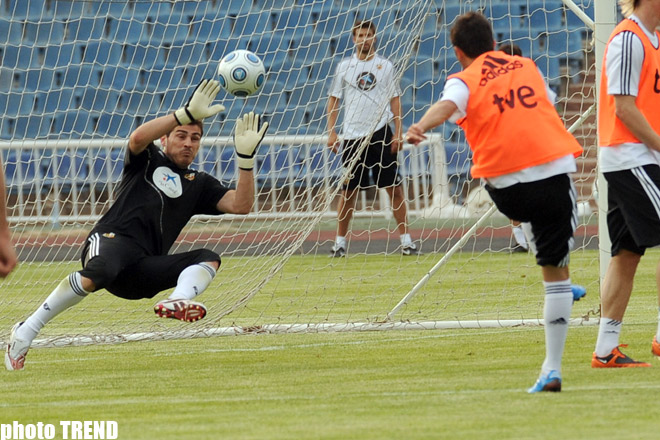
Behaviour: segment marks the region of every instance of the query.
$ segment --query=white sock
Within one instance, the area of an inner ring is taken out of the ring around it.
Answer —
[[[411,235],[407,233],[405,234],[401,234],[400,237],[401,244],[402,246],[406,246],[412,244],[412,242]]]
[[[17,331],[17,338],[32,341],[43,327],[56,316],[62,312],[78,303],[90,293],[86,291],[82,288],[81,277],[80,273],[76,272],[71,274],[60,283],[33,314],[26,319],[24,323]]]
[[[619,338],[622,326],[622,322],[620,321],[605,317],[601,317],[599,327],[598,335],[595,352],[598,357],[604,357],[609,355],[614,348],[618,347],[619,343]]]
[[[513,226],[512,230],[513,232],[514,237],[518,245],[519,245],[525,249],[528,249],[528,246],[524,231],[523,230],[521,225],[517,225],[519,226]]]
[[[215,269],[206,263],[200,263],[188,267],[182,271],[178,278],[176,288],[169,297],[169,299],[187,299],[189,300],[194,298],[205,290],[214,278],[216,273]]]
[[[569,280],[554,282],[544,282],[545,294],[544,319],[546,346],[546,356],[542,368],[542,373],[546,374],[553,370],[561,372],[561,363],[563,355],[573,301],[573,296],[571,290],[570,278]]]
[[[335,242],[335,246],[337,247],[341,247],[345,249],[346,249],[346,238],[342,236],[336,236]]]

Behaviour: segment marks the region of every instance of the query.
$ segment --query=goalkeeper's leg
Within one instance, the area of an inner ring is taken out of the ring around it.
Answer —
[[[91,292],[83,287],[84,285],[90,288],[90,280],[82,277],[79,271],[71,274],[60,283],[33,314],[28,317],[23,323],[19,323],[14,326],[5,356],[5,365],[8,370],[19,370],[23,368],[26,355],[31,344],[43,327],[56,316],[65,310],[77,304]]]

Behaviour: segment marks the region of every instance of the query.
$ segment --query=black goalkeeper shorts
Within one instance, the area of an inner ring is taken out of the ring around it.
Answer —
[[[220,261],[219,255],[213,251],[202,249],[177,254],[152,256],[148,254],[130,238],[109,232],[104,233],[94,232],[89,235],[82,252],[82,258],[83,268],[79,274],[92,280],[97,290],[103,288],[116,296],[127,299],[133,299],[152,298],[160,292],[175,287],[180,273],[189,266],[203,262]]]

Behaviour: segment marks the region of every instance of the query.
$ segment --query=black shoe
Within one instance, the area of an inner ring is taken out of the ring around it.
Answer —
[[[402,254],[406,256],[414,256],[421,255],[421,253],[414,243],[411,243],[407,245],[402,245],[401,250]]]

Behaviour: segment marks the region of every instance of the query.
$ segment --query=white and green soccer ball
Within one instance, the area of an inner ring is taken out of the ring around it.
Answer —
[[[231,94],[240,97],[245,97],[253,94],[259,90],[265,81],[265,69],[263,63],[259,57],[252,52],[247,50],[235,50],[226,55],[221,61],[218,67],[219,82],[224,89]]]

